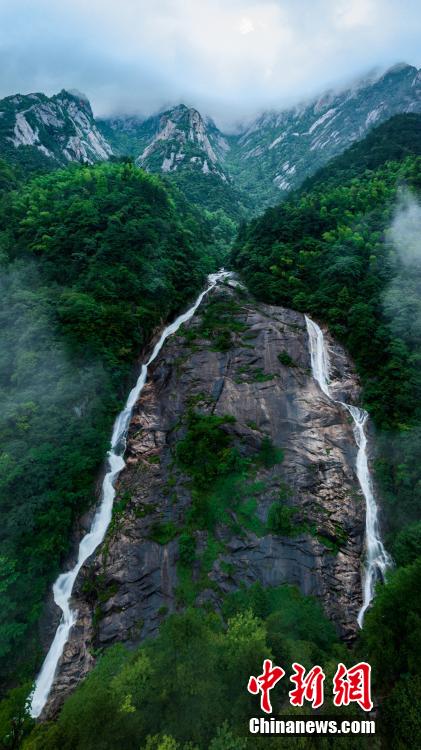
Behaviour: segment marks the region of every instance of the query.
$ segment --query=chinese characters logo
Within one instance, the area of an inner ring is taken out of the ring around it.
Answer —
[[[336,707],[347,706],[351,703],[356,703],[365,711],[370,711],[373,707],[371,696],[371,666],[365,662],[360,662],[348,670],[343,663],[339,663],[333,679],[333,702]],[[305,701],[310,702],[314,710],[324,703],[324,689],[325,675],[321,667],[317,665],[307,672],[303,666],[294,662],[292,666],[293,670],[290,680],[295,686],[289,693],[289,699],[292,706],[302,707]],[[261,710],[268,714],[272,713],[272,707],[270,699],[270,692],[285,675],[285,670],[278,666],[273,666],[271,659],[264,659],[263,670],[259,676],[250,676],[247,688],[252,695],[260,695]]]

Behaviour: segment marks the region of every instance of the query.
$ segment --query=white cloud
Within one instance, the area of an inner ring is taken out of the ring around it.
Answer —
[[[336,20],[338,28],[351,29],[361,27],[367,27],[379,20],[379,5],[373,0],[340,0],[335,11],[336,15]]]
[[[394,248],[395,275],[383,294],[383,306],[393,332],[413,347],[419,348],[421,341],[421,207],[408,190],[404,189],[400,195],[395,215],[387,237]]]
[[[206,111],[225,125],[265,107],[280,106],[319,92],[328,86],[347,81],[376,65],[385,66],[400,60],[420,64],[421,8],[417,0],[153,0],[60,0],[1,0],[0,8],[0,96],[22,91],[41,90],[52,93],[63,87],[77,88],[86,92],[98,114],[106,114],[116,110],[135,111],[147,114],[163,105],[183,100]]]
[[[248,18],[244,17],[241,21],[239,28],[241,34],[245,35],[251,33],[255,30],[254,25],[251,19],[247,17]]]

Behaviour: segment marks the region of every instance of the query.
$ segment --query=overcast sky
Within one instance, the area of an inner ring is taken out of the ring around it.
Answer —
[[[164,105],[183,101],[214,117],[221,126],[230,127],[236,122],[264,108],[282,106],[320,92],[330,86],[340,86],[378,66],[382,68],[401,61],[421,66],[421,2],[416,0],[0,0],[0,96],[41,90],[49,95],[63,88],[76,88],[86,93],[97,116],[121,112],[150,114]]]

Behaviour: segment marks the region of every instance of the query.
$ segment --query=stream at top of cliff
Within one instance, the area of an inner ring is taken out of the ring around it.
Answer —
[[[128,430],[133,409],[147,380],[148,368],[158,355],[168,337],[177,332],[179,328],[193,316],[205,296],[215,287],[218,282],[231,276],[230,272],[221,269],[218,273],[208,275],[208,286],[200,294],[190,308],[164,329],[149,358],[142,366],[137,382],[130,392],[125,406],[115,420],[110,447],[107,456],[108,469],[103,479],[100,503],[93,519],[90,531],[82,539],[79,545],[77,562],[72,569],[59,575],[53,586],[54,603],[62,610],[62,617],[49,650],[35,682],[35,687],[31,697],[30,713],[35,719],[40,715],[47,701],[54,679],[57,667],[72,628],[76,621],[77,613],[70,605],[73,588],[81,567],[103,541],[111,520],[113,503],[116,494],[115,483],[125,464],[124,456]]]
[[[350,414],[354,423],[354,435],[358,450],[356,462],[357,477],[366,503],[365,546],[366,557],[364,566],[363,583],[363,602],[358,615],[358,625],[362,628],[365,614],[374,596],[376,582],[379,578],[384,581],[386,571],[392,564],[392,559],[385,549],[380,537],[377,505],[374,494],[367,453],[367,439],[365,431],[365,426],[369,416],[366,411],[354,405],[338,401]],[[307,316],[305,316],[309,339],[312,372],[313,376],[326,396],[333,401],[336,401],[330,390],[330,365],[328,348],[321,328]]]

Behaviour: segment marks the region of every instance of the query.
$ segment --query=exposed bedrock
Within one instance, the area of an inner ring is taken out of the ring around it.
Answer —
[[[349,413],[324,395],[312,377],[307,332],[303,315],[287,309],[255,303],[241,290],[220,286],[209,297],[186,328],[167,342],[154,365],[131,422],[127,452],[127,466],[120,476],[115,507],[117,511],[103,544],[83,568],[75,587],[74,605],[78,611],[78,619],[62,657],[45,716],[54,714],[66,696],[93,666],[95,649],[121,641],[131,646],[156,633],[164,617],[183,606],[177,593],[179,548],[178,535],[163,545],[150,538],[153,529],[170,522],[182,531],[191,502],[189,479],[174,463],[174,448],[186,432],[186,415],[193,404],[196,411],[232,416],[236,420],[223,426],[242,455],[254,457],[266,435],[284,454],[284,459],[270,468],[258,465],[253,481],[260,483],[255,513],[261,523],[259,533],[229,523],[219,523],[214,532],[220,550],[197,596],[198,606],[208,602],[217,609],[226,593],[258,581],[264,586],[295,583],[303,593],[317,596],[344,640],[352,640],[357,630],[357,614],[361,604],[361,563],[364,527],[364,503],[355,472],[356,447]],[[224,351],[215,351],[214,341],[203,338],[202,319],[210,305],[228,295],[236,299],[231,347]],[[342,348],[330,340],[335,396],[348,402],[358,402],[359,386],[352,365]],[[269,532],[265,526],[271,506],[279,498],[280,488],[286,488],[285,501],[294,511],[295,531],[283,537]],[[197,560],[207,545],[207,530],[195,530]],[[193,563],[193,579],[200,580],[199,562]]]

